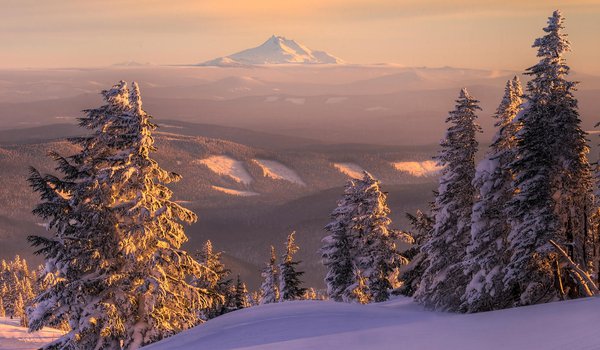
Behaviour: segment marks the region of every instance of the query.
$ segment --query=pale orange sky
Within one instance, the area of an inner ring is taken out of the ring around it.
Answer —
[[[286,36],[313,48],[327,51],[351,63],[397,63],[409,66],[445,66],[522,70],[535,62],[535,51],[530,48],[533,39],[541,35],[547,18],[556,7],[563,11],[574,51],[568,59],[573,69],[600,75],[600,0],[520,0],[488,1],[462,0],[452,1],[430,0],[307,0],[299,1],[239,0],[0,0],[0,67],[81,67],[102,66],[130,60],[160,64],[191,64],[230,54],[260,44],[273,34]]]

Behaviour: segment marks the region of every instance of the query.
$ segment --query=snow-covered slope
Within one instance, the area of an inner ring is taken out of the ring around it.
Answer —
[[[39,348],[45,344],[54,340],[63,334],[62,332],[56,329],[46,328],[40,331],[32,333],[28,333],[27,328],[21,327],[20,328],[18,319],[11,319],[7,317],[0,317],[0,350],[31,350]]]
[[[263,159],[255,159],[256,164],[261,168],[265,177],[269,177],[273,179],[279,180],[283,180],[303,186],[307,186],[304,182],[295,171],[280,163],[276,161]]]
[[[338,64],[344,62],[340,59],[323,51],[313,50],[293,40],[280,36],[274,35],[260,46],[242,51],[228,56],[218,58],[205,62],[199,65],[206,66],[239,66],[252,65],[275,64]]]
[[[420,162],[416,161],[411,161],[395,162],[391,164],[399,171],[406,172],[413,176],[420,177],[437,175],[442,168],[443,167],[438,166],[437,162],[428,160]]]
[[[362,178],[363,177],[364,169],[358,165],[354,163],[333,163],[334,167],[339,171],[351,178],[358,179]]]
[[[243,162],[224,155],[219,155],[217,156],[211,156],[205,159],[195,161],[196,163],[205,165],[212,171],[220,175],[229,177],[235,180],[235,181],[246,185],[251,183],[253,179],[246,169]]]
[[[223,187],[213,185],[211,188],[216,191],[220,192],[233,196],[245,197],[249,197],[259,195],[259,193],[254,192],[250,191],[246,191],[231,189]]]
[[[319,349],[417,349],[421,350],[440,349],[481,350],[508,349],[579,350],[600,348],[600,333],[597,329],[600,319],[600,298],[591,298],[475,314],[451,314],[426,311],[408,298],[399,298],[386,303],[367,305],[348,304],[325,301],[304,301],[265,305],[233,312],[209,321],[205,324],[147,347],[148,350],[237,349],[255,350],[282,349],[290,350]]]

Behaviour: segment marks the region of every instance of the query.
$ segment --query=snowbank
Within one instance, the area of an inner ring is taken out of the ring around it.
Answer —
[[[265,305],[233,312],[209,321],[205,324],[144,348],[149,350],[236,349],[287,349],[341,349],[345,350],[366,349],[457,349],[465,350],[526,349],[531,350],[570,349],[600,349],[600,332],[596,331],[600,320],[600,298],[591,298],[475,314],[451,314],[426,311],[408,298],[399,298],[389,302],[367,306],[323,301],[304,301]]]
[[[36,349],[56,339],[61,336],[63,332],[55,329],[45,328],[40,331],[32,333],[28,333],[27,328],[21,327],[20,328],[18,319],[11,319],[7,317],[0,317],[0,350],[31,350]]]

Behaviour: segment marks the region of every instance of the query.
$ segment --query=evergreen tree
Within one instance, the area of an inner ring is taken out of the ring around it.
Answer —
[[[265,268],[262,272],[263,281],[261,287],[261,293],[260,305],[265,304],[278,302],[280,298],[279,285],[279,272],[277,266],[275,248],[271,245],[271,254],[270,259]]]
[[[346,186],[344,196],[338,203],[331,215],[332,221],[324,228],[330,234],[323,239],[323,246],[321,249],[322,259],[323,263],[327,270],[325,281],[329,298],[336,301],[342,301],[349,302],[348,298],[350,287],[355,283],[354,262],[354,258],[356,251],[354,237],[352,233],[353,219],[356,213],[355,197],[356,193],[356,185],[351,179]]]
[[[241,280],[239,274],[236,281],[235,292],[233,298],[233,303],[236,310],[239,309],[246,308],[250,306],[250,302],[248,296],[248,291],[246,285]]]
[[[285,248],[285,252],[282,256],[279,268],[280,273],[279,276],[279,302],[285,301],[302,299],[302,297],[306,291],[306,288],[301,287],[302,282],[299,277],[305,273],[302,271],[297,271],[296,267],[301,261],[294,261],[293,256],[299,249],[295,242],[294,236],[296,232],[292,232],[287,238]]]
[[[351,292],[351,297],[349,299],[356,303],[365,304],[372,302],[372,297],[369,292],[367,287],[366,278],[363,277],[361,271],[357,268],[354,269],[355,277],[355,282],[349,289]]]
[[[11,314],[11,318],[15,317],[21,319],[24,317],[25,313],[25,304],[21,293],[18,293],[16,296],[13,307],[12,308]]]
[[[26,307],[30,305],[34,296],[33,287],[33,283],[35,283],[34,274],[31,273],[26,260],[20,258],[17,254],[12,261],[7,262],[3,259],[0,263],[0,298],[2,298],[6,314],[12,315],[15,314],[21,314]],[[19,295],[23,305],[16,305]],[[25,318],[21,316],[21,320],[24,322]]]
[[[475,164],[474,159],[478,144],[475,135],[482,130],[475,122],[476,116],[475,112],[480,109],[477,100],[470,96],[466,89],[462,89],[454,110],[450,112],[446,122],[451,124],[441,145],[442,149],[437,159],[439,165],[444,167],[439,183],[438,193],[435,200],[435,222],[430,239],[422,248],[427,257],[427,266],[415,296],[416,300],[428,307],[441,310],[457,310],[467,283],[462,264],[470,237],[471,213],[476,191],[472,183],[475,173]]]
[[[323,262],[328,269],[326,281],[330,298],[337,301],[353,301],[358,294],[365,300],[361,293],[356,294],[353,290],[359,286],[357,276],[364,278],[365,294],[369,302],[373,301],[377,302],[387,300],[391,289],[395,287],[398,279],[397,275],[399,267],[407,263],[407,259],[400,255],[396,248],[395,240],[399,238],[406,239],[400,232],[390,229],[391,220],[388,218],[389,210],[386,203],[386,195],[380,190],[380,183],[365,171],[362,179],[356,179],[348,182],[345,191],[344,196],[332,214],[333,221],[324,228],[331,234],[324,239],[324,245],[321,250]],[[359,275],[356,270],[361,270]]]
[[[94,348],[135,349],[196,325],[196,310],[207,307],[209,301],[202,289],[189,285],[187,279],[200,274],[200,267],[188,254],[178,248],[187,240],[181,224],[196,221],[195,214],[170,200],[172,193],[165,185],[179,180],[180,176],[162,169],[150,156],[155,150],[152,132],[156,127],[142,108],[141,97],[136,83],[130,91],[125,81],[102,93],[106,104],[99,108],[86,110],[79,124],[90,131],[90,135],[71,139],[72,143],[80,147],[81,151],[69,157],[53,154],[62,176],[43,175],[33,168],[29,180],[32,187],[40,194],[42,201],[33,212],[47,221],[56,234],[53,238],[30,236],[30,241],[46,259],[46,274],[56,275],[56,283],[36,297],[36,308],[30,315],[30,329],[34,331],[46,326],[60,325],[67,316],[71,330],[46,348],[90,349]]]
[[[6,315],[6,311],[4,305],[3,299],[4,298],[0,297],[0,317],[5,317]]]
[[[430,214],[426,214],[418,209],[415,215],[407,213],[407,217],[413,229],[408,233],[413,239],[411,248],[402,253],[410,262],[400,277],[403,285],[393,293],[400,294],[407,296],[413,296],[419,286],[423,274],[427,267],[426,263],[427,259],[425,254],[421,249],[423,245],[430,237],[434,222],[433,218]]]
[[[357,259],[357,265],[366,281],[366,286],[372,302],[380,302],[388,299],[391,289],[395,287],[399,267],[408,263],[407,259],[398,253],[394,239],[400,237],[399,233],[390,228],[391,221],[388,216],[390,212],[386,202],[387,195],[381,191],[379,181],[372,177],[369,173],[365,172],[363,178],[357,182],[358,202],[357,215],[354,219],[354,229],[358,232]]]
[[[223,314],[227,311],[227,307],[228,303],[226,299],[228,298],[232,284],[232,280],[227,277],[230,275],[230,270],[225,267],[221,260],[222,252],[214,252],[211,240],[207,240],[202,249],[198,254],[198,259],[202,272],[200,276],[196,279],[195,284],[199,287],[208,291],[212,301],[210,307],[201,311],[202,319],[207,320]]]
[[[307,290],[303,298],[303,299],[308,300],[317,300],[318,298],[316,290],[312,287],[308,289]]]
[[[508,203],[512,198],[514,190],[512,186],[513,176],[511,169],[511,165],[516,159],[515,147],[518,124],[514,121],[521,108],[523,92],[519,81],[516,77],[506,83],[504,96],[495,115],[498,130],[484,159],[479,163],[474,181],[475,186],[479,192],[479,196],[473,207],[472,217],[471,240],[467,249],[466,264],[466,274],[472,278],[466,289],[464,297],[463,310],[469,312],[489,311],[506,307],[511,304],[510,298],[505,293],[503,281],[503,273],[510,256],[507,239],[510,231],[509,219],[505,209]]]
[[[533,78],[527,83],[525,108],[518,120],[521,128],[517,133],[516,151],[518,155],[512,165],[515,194],[508,207],[511,229],[508,239],[511,256],[505,272],[504,283],[508,292],[512,294],[515,305],[528,305],[565,297],[575,297],[581,294],[568,273],[561,273],[557,267],[558,252],[550,243],[551,240],[568,247],[569,258],[581,266],[591,267],[593,254],[590,244],[589,217],[591,209],[591,172],[587,157],[588,149],[585,138],[585,133],[581,128],[576,99],[573,94],[576,83],[566,80],[569,70],[563,55],[570,50],[570,44],[563,30],[563,17],[559,11],[555,11],[548,21],[544,36],[535,40],[533,47],[537,48],[540,61],[525,72]]]

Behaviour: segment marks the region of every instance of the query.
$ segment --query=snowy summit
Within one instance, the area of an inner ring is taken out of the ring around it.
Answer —
[[[339,64],[344,62],[342,60],[326,52],[313,50],[293,40],[280,36],[273,35],[261,45],[255,48],[247,49],[231,55],[214,59],[200,64],[203,66],[237,66],[252,65],[275,64]]]

